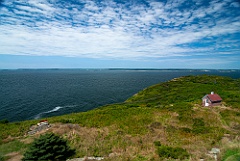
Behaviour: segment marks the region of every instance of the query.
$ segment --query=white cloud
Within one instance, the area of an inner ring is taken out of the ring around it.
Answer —
[[[240,2],[233,2],[229,5],[232,7],[234,7],[239,8],[240,6]]]
[[[1,14],[6,16],[5,21],[13,21],[15,25],[0,23],[0,54],[16,54],[39,55],[50,55],[73,56],[98,58],[127,59],[142,59],[168,57],[182,57],[193,55],[199,53],[216,52],[216,49],[209,47],[192,47],[185,44],[201,41],[204,38],[229,34],[239,33],[240,24],[238,20],[240,16],[236,17],[220,18],[222,13],[227,11],[225,2],[214,1],[208,6],[203,6],[190,10],[185,9],[181,11],[178,7],[184,4],[185,2],[169,1],[165,4],[160,2],[149,2],[149,7],[139,4],[133,5],[128,8],[122,4],[118,4],[112,1],[104,1],[99,5],[93,1],[82,1],[86,5],[80,6],[70,4],[66,6],[61,7],[51,2],[44,0],[29,0],[27,5],[20,0],[18,5],[14,5],[14,1],[6,2],[6,5],[13,7],[13,12],[6,8],[1,8]],[[36,27],[30,27],[22,24],[34,23]],[[239,7],[233,1],[230,6]],[[68,9],[69,6],[73,9]]]

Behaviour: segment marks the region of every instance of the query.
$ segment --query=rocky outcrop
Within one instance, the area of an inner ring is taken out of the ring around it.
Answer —
[[[34,125],[30,127],[30,131],[28,131],[29,136],[30,135],[33,135],[38,132],[45,130],[51,127],[49,123],[47,122],[49,121],[43,120],[45,121],[41,121],[36,125]]]
[[[66,161],[99,161],[105,159],[102,157],[83,157],[85,158],[79,158],[69,159]]]

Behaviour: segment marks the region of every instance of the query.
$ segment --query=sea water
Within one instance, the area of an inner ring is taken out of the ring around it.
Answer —
[[[162,82],[170,80],[177,77],[189,75],[200,75],[204,74],[226,76],[234,78],[240,78],[240,70],[143,70],[123,69],[125,70],[107,69],[43,69],[35,70],[0,70],[0,120],[7,119],[10,121],[20,121],[40,118],[90,110],[103,105],[122,102],[141,90],[149,86]]]

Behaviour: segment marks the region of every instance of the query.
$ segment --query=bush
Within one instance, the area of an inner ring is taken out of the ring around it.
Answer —
[[[184,159],[189,158],[189,154],[188,153],[185,149],[179,147],[173,148],[175,147],[163,146],[159,146],[157,150],[158,155],[162,158],[170,158],[183,160]]]
[[[6,119],[2,119],[4,120],[0,120],[0,124],[6,124],[10,122]]]
[[[193,131],[189,128],[183,127],[185,128],[181,128],[181,132],[182,131],[186,133],[191,133]]]
[[[159,146],[161,146],[161,142],[159,141],[154,141],[154,145],[158,147]]]
[[[1,154],[0,156],[0,161],[4,161],[5,160],[3,156]]]
[[[23,161],[38,160],[54,160],[56,161],[61,160],[65,160],[75,154],[75,150],[71,149],[70,148],[65,140],[56,135],[52,133],[48,133],[44,135],[42,135],[37,139],[35,139],[28,149],[24,154],[24,158],[22,159]]]

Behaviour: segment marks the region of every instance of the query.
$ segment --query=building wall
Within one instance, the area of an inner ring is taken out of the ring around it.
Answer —
[[[202,106],[206,107],[211,106],[217,106],[221,105],[221,101],[216,102],[212,102],[207,98],[203,98],[202,101]]]

